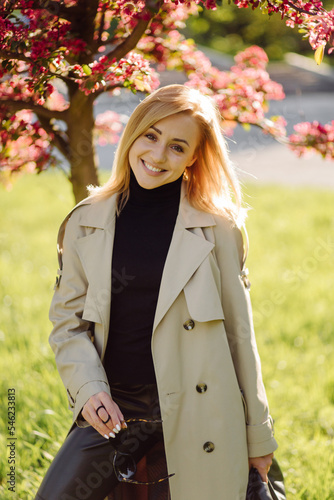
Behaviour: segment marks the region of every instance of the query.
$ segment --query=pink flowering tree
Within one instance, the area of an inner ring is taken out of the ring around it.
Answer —
[[[323,156],[333,158],[333,137],[334,125],[299,124],[291,138],[286,137],[284,117],[266,117],[269,100],[285,98],[281,86],[270,79],[266,70],[267,58],[262,48],[252,47],[235,57],[235,64],[229,71],[223,72],[213,67],[204,54],[197,50],[193,42],[184,38],[179,32],[188,16],[196,13],[201,2],[207,8],[215,8],[215,0],[209,0],[2,0],[0,7],[0,168],[2,175],[22,170],[39,172],[61,160],[55,154],[56,149],[70,164],[70,178],[76,202],[85,197],[87,184],[99,184],[94,143],[97,138],[103,144],[116,142],[126,118],[109,111],[94,118],[93,107],[97,97],[106,92],[116,99],[120,88],[149,93],[159,86],[158,71],[165,69],[178,69],[186,72],[189,85],[213,96],[219,107],[226,132],[230,134],[237,123],[258,126],[265,132],[289,144],[301,155],[307,148],[320,152]],[[315,52],[316,60],[320,63],[327,44],[329,54],[334,48],[334,11],[327,12],[320,1],[254,0],[234,0],[239,8],[260,8],[270,14],[277,11],[290,27],[297,25],[303,30]],[[59,93],[56,88],[57,80],[62,82],[67,92]]]

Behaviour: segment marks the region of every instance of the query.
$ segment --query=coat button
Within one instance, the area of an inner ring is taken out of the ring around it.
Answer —
[[[198,393],[203,393],[207,391],[207,385],[205,383],[201,383],[196,385],[196,389]]]
[[[195,322],[191,319],[190,319],[186,321],[185,322],[183,325],[184,329],[188,331],[193,329],[195,325]]]
[[[214,443],[210,442],[209,440],[208,442],[204,443],[203,448],[205,452],[210,453],[215,449],[215,447]]]

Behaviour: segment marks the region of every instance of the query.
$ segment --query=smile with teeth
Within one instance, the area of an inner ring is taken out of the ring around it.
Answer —
[[[143,160],[142,161],[143,163],[146,168],[151,171],[156,172],[161,172],[165,170],[163,169],[162,169],[154,167],[148,163]]]

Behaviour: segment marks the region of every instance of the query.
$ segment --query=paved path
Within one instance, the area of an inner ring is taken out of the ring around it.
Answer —
[[[232,154],[232,158],[238,170],[240,179],[248,183],[285,185],[298,187],[303,186],[334,190],[334,162],[322,160],[320,156],[312,156],[300,159],[283,145],[277,144],[266,147],[261,150],[252,149]]]
[[[271,183],[295,186],[309,186],[334,189],[334,161],[324,160],[320,155],[311,153],[307,156],[300,158],[286,146],[280,144],[254,127],[249,133],[238,127],[233,137],[229,141],[232,159],[239,168],[247,173],[241,175],[242,179],[250,182]],[[298,93],[294,95],[287,95],[286,100],[271,103],[270,110],[272,114],[281,114],[286,117],[288,124],[287,129],[289,134],[293,132],[293,125],[299,122],[317,120],[323,123],[327,123],[334,119],[334,97],[333,93],[317,91],[313,93]]]

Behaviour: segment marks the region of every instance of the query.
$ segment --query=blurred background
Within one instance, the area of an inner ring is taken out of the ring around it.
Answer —
[[[249,266],[254,318],[264,377],[279,446],[277,457],[284,472],[288,500],[334,500],[334,459],[333,448],[334,426],[334,310],[333,306],[334,246],[334,164],[314,155],[302,159],[254,127],[247,131],[238,125],[233,136],[226,139],[243,185],[245,201],[250,206],[247,227],[250,239]],[[60,446],[71,424],[65,392],[56,369],[48,338],[51,329],[48,314],[57,269],[56,236],[60,222],[73,205],[71,186],[61,171],[48,171],[38,176],[23,175],[13,185],[11,191],[2,191],[0,198],[1,221],[0,236],[0,344],[2,352],[0,382],[4,400],[10,387],[16,389],[17,441],[17,487],[14,493],[7,490],[6,479],[8,463],[0,460],[0,500],[31,500],[46,470]],[[225,4],[214,11],[204,11],[188,20],[184,33],[195,40],[218,68],[229,69],[237,52],[255,43],[267,51],[270,61],[268,70],[272,79],[282,83],[287,99],[270,103],[270,114],[283,114],[287,120],[289,134],[296,122],[317,120],[325,124],[334,119],[334,55],[318,67],[308,43],[298,31],[287,27],[279,18]],[[103,94],[97,101],[96,114],[111,109],[128,116],[144,95],[122,92],[117,100]],[[103,181],[108,177],[112,164],[114,147],[97,147]],[[181,83],[186,80],[181,73],[171,72],[160,75],[162,84]],[[2,420],[0,442],[5,446],[7,421]],[[332,3],[326,0],[325,5],[330,8]]]

